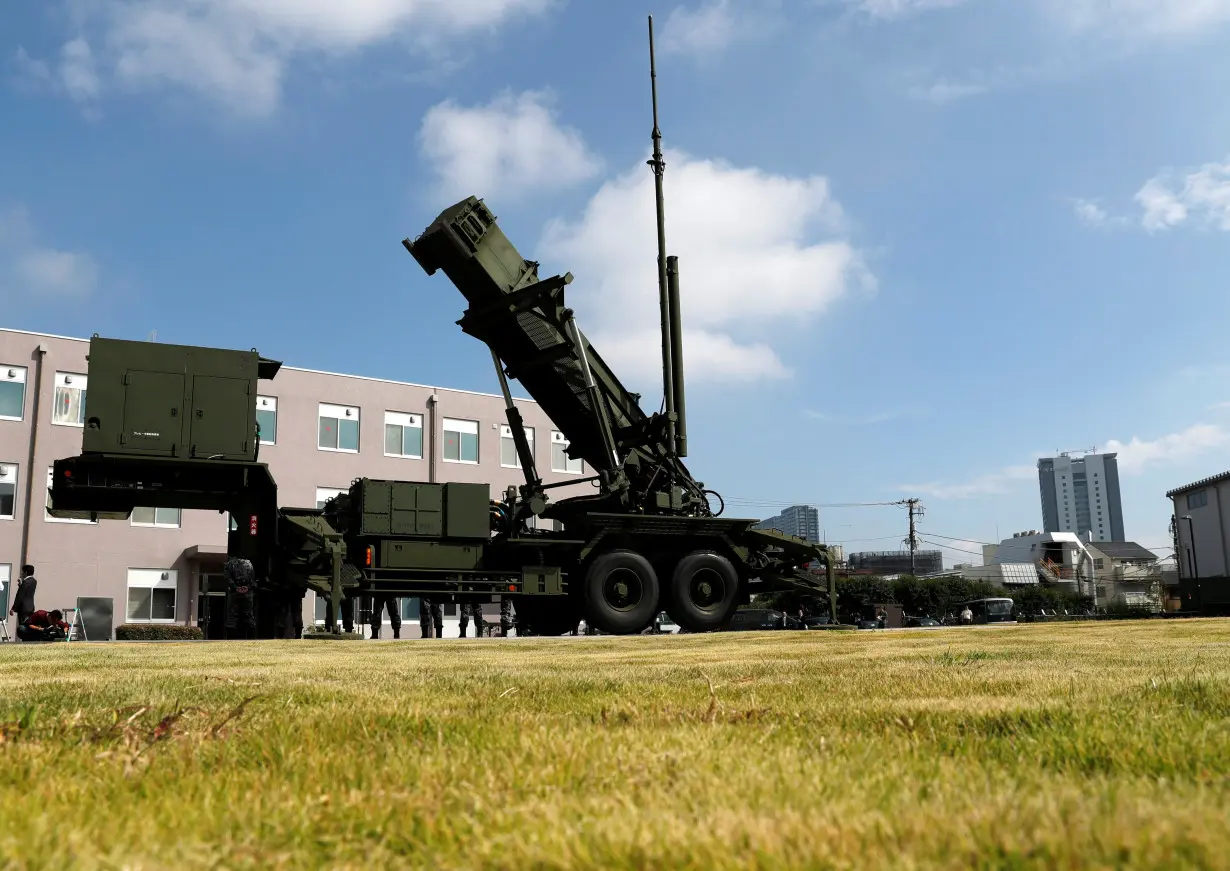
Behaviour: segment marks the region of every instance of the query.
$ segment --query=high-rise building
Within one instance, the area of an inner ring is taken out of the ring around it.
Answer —
[[[1045,532],[1072,532],[1095,541],[1125,541],[1117,458],[1117,453],[1089,453],[1077,458],[1068,453],[1062,453],[1055,457],[1039,459],[1038,466],[1043,523]]]
[[[780,514],[757,523],[755,528],[778,530],[788,535],[796,536],[811,542],[819,542],[821,538],[820,533],[818,512],[816,508],[805,505],[797,505],[789,507]]]

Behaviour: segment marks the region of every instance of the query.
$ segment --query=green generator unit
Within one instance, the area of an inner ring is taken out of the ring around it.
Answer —
[[[256,351],[241,351],[101,338],[92,337],[89,352],[89,388],[82,453],[123,454],[132,456],[255,462],[258,449],[256,399],[258,380],[274,378],[281,364],[261,357]]]

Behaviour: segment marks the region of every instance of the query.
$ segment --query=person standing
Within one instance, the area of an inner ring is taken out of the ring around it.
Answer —
[[[442,607],[439,603],[427,597],[420,597],[420,605],[419,609],[420,625],[423,638],[443,637]],[[432,626],[433,622],[435,631],[433,637]]]
[[[500,625],[503,638],[507,637],[514,624],[512,612],[513,610],[512,600],[507,597],[501,597],[500,610]]]
[[[387,609],[394,640],[400,639],[401,618],[400,613],[400,600],[394,597],[385,595],[378,595],[374,597],[371,619],[371,636],[373,640],[379,639],[381,629],[382,611]]]
[[[22,566],[21,573],[10,610],[10,614],[16,615],[18,628],[24,624],[29,617],[36,611],[35,600],[37,581],[34,575],[34,567],[29,564]]]
[[[483,628],[483,617],[480,603],[475,602],[467,603],[463,602],[460,607],[460,637],[465,638],[469,618],[472,616],[475,628],[475,637],[478,638],[482,636]]]

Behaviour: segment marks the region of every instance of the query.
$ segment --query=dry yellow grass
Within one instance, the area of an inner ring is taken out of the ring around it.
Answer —
[[[393,643],[297,642],[3,646],[0,652],[0,864],[7,868],[652,868],[1043,868],[1230,867],[1230,621],[1203,620],[1026,626],[882,633],[790,632],[671,637],[414,641]]]

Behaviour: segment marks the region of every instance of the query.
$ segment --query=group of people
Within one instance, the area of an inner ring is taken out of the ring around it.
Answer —
[[[382,612],[387,612],[393,639],[400,639],[402,620],[398,598],[391,596],[374,596],[370,619],[371,639],[380,639],[382,624]],[[440,602],[429,597],[419,597],[419,620],[422,638],[443,638],[443,610]],[[474,624],[474,637],[482,637],[485,624],[480,603],[461,603],[460,608],[460,637],[466,637],[469,624],[472,620]],[[507,636],[514,625],[512,601],[506,598],[500,602],[500,628],[502,636]],[[342,606],[343,629],[347,632],[354,632],[354,599]]]
[[[17,620],[16,632],[18,639],[24,642],[56,641],[66,639],[70,627],[63,619],[63,613],[59,610],[46,611],[37,609],[35,605],[35,596],[37,585],[33,565],[22,565],[21,572],[8,616],[16,616]]]

